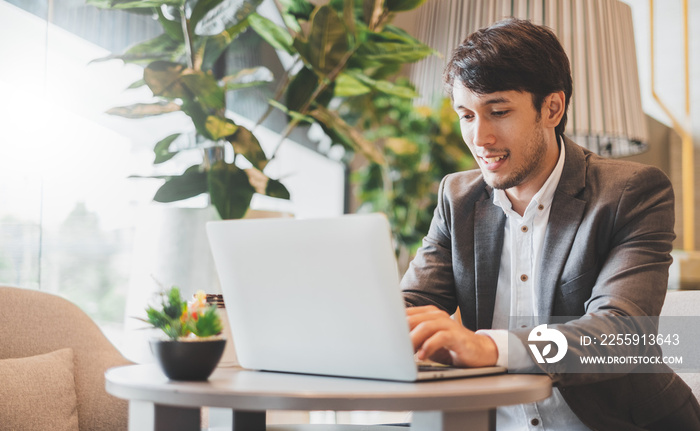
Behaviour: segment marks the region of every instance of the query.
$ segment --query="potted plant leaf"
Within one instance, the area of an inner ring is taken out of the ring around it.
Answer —
[[[418,61],[436,52],[390,22],[397,13],[411,10],[423,4],[425,0],[332,0],[318,5],[305,0],[276,0],[276,5],[285,24],[282,28],[256,12],[247,18],[252,28],[273,47],[292,56],[294,63],[280,82],[275,99],[270,101],[270,109],[279,109],[288,115],[289,121],[283,139],[296,126],[317,123],[333,142],[364,156],[375,163],[384,164],[385,159],[381,148],[365,137],[361,130],[348,124],[340,114],[337,107],[347,100],[374,92],[410,100],[418,96],[413,87],[405,82],[394,79],[406,64]]]
[[[222,320],[218,314],[217,307],[206,302],[206,294],[202,291],[197,292],[192,301],[187,302],[182,298],[178,287],[174,286],[168,290],[160,293],[160,303],[146,308],[147,319],[139,319],[162,331],[166,338],[151,340],[151,348],[166,376],[174,380],[206,380],[211,374],[220,360],[225,348],[226,340],[219,336],[223,329]]]
[[[206,193],[222,219],[242,218],[245,214],[255,192],[278,198],[289,199],[289,192],[282,183],[265,175],[264,171],[269,161],[258,141],[250,130],[234,122],[226,113],[226,92],[268,83],[272,78],[271,73],[263,67],[240,70],[225,76],[217,76],[217,65],[227,48],[248,25],[247,18],[262,1],[238,1],[238,6],[232,13],[218,14],[222,1],[148,0],[87,0],[88,4],[103,8],[125,10],[130,12],[155,14],[164,32],[155,38],[132,46],[122,54],[105,57],[101,61],[117,59],[127,62],[145,65],[143,78],[129,87],[136,88],[146,85],[152,92],[155,100],[111,109],[108,113],[129,118],[140,118],[182,112],[191,120],[195,133],[175,133],[164,137],[154,145],[155,165],[167,162],[181,151],[196,149],[202,151],[202,162],[189,167],[180,175],[154,176],[165,180],[153,198],[160,203],[178,201]],[[246,159],[250,166],[240,169],[239,157]],[[226,161],[226,152],[233,152],[233,162]],[[220,27],[221,31],[212,33],[212,29]]]

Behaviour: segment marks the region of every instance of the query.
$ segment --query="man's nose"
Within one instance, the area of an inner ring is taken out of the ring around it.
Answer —
[[[489,121],[481,119],[476,119],[473,125],[473,142],[475,146],[482,147],[491,144],[495,143],[495,138],[492,126]]]

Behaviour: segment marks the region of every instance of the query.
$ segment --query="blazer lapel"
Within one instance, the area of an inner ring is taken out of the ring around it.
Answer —
[[[584,213],[586,202],[576,197],[585,186],[586,167],[584,150],[564,136],[565,148],[565,162],[562,175],[553,199],[541,257],[540,272],[540,284],[538,304],[538,316],[543,317],[551,316],[556,289]]]
[[[476,203],[475,210],[475,228],[474,233],[476,300],[476,329],[491,328],[495,303],[497,285],[503,242],[506,217],[502,209],[492,203],[492,199],[488,198]]]

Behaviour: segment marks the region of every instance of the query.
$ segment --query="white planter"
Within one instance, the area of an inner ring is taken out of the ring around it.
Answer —
[[[155,361],[149,346],[149,339],[160,333],[152,329],[143,330],[147,325],[133,317],[146,318],[145,309],[162,287],[168,288],[174,285],[179,287],[183,298],[190,299],[199,289],[211,294],[222,294],[218,277],[206,233],[206,222],[221,219],[213,207],[201,208],[177,208],[153,204],[145,211],[137,228],[134,244],[133,260],[125,311],[125,342],[122,348],[122,353],[133,362],[142,363]],[[238,364],[227,316],[222,315],[225,325],[224,333],[228,342],[219,366],[233,366]],[[291,214],[272,211],[249,210],[245,218],[291,217]]]

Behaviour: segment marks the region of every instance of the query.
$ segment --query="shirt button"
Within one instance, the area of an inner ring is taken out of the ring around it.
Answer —
[[[537,210],[541,210],[540,211],[544,209],[544,205],[540,204],[539,204],[537,208],[539,209]]]
[[[535,418],[534,418],[530,421],[533,426],[538,426],[540,422],[539,419]]]
[[[523,282],[527,282],[528,280],[528,276],[526,274],[522,274],[520,277],[520,280]]]
[[[525,233],[528,232],[528,227],[526,226],[522,226],[521,229],[521,231]]]

